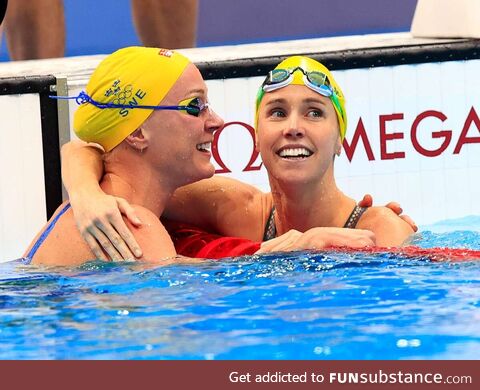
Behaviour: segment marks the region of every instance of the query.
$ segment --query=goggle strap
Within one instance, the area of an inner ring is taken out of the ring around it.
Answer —
[[[103,103],[93,100],[88,94],[82,91],[76,96],[61,96],[49,95],[49,98],[60,100],[75,100],[78,105],[89,103],[100,109],[104,109],[108,108],[117,109],[126,108],[130,109],[132,108],[149,109],[153,110],[160,109],[177,110],[181,111],[183,110],[187,111],[192,108],[197,109],[199,113],[202,109],[201,107],[184,105],[178,106],[159,106],[139,105],[123,104]],[[208,103],[206,103],[206,107],[208,108]]]

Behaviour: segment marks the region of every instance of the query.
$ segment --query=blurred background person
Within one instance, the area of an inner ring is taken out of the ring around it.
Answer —
[[[64,7],[63,0],[9,0],[8,5],[8,11],[5,18],[4,27],[8,49],[12,60],[24,60],[63,57],[65,53],[65,43],[66,39]],[[198,0],[178,0],[174,1],[156,0],[131,0],[132,14],[133,23],[138,36],[143,45],[148,47],[185,48],[195,46],[197,25]]]

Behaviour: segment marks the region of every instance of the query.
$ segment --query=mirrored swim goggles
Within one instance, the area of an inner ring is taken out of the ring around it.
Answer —
[[[300,67],[296,67],[288,70],[286,69],[275,69],[269,72],[262,86],[263,92],[270,92],[290,85],[294,79],[294,73],[300,70],[303,74],[303,81],[304,85],[325,97],[330,97],[335,93],[329,83],[327,75],[317,71],[306,71]]]
[[[158,106],[127,104],[104,103],[93,100],[85,91],[81,91],[78,96],[69,97],[67,96],[49,96],[51,99],[70,100],[74,99],[78,105],[86,104],[89,103],[100,109],[120,109],[124,108],[129,109],[139,109],[162,110],[172,110],[181,111],[187,114],[197,117],[204,111],[209,109],[209,103],[203,101],[198,97],[189,98],[179,102],[179,105],[175,106]]]

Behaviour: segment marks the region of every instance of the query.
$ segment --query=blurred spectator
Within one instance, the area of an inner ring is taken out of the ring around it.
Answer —
[[[4,26],[9,53],[12,60],[21,60],[60,57],[64,57],[65,47],[65,21],[63,0],[10,0],[8,4],[8,11],[6,15]],[[139,38],[145,46],[172,48],[183,48],[195,46],[198,8],[198,0],[131,0],[133,22]]]

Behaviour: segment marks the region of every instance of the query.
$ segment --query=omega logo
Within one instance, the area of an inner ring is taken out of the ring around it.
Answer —
[[[255,131],[253,127],[243,122],[237,121],[229,122],[224,124],[222,128],[215,132],[213,141],[212,146],[212,154],[215,160],[220,167],[220,168],[215,171],[217,173],[230,173],[231,171],[225,164],[220,156],[218,145],[219,138],[223,131],[228,127],[234,125],[238,125],[246,129],[250,135],[252,139],[252,151],[251,156],[249,161],[245,167],[242,171],[244,172],[249,171],[257,171],[261,169],[263,163],[261,162],[255,165],[256,160],[258,159],[259,155],[255,148]]]
[[[436,157],[444,153],[451,143],[454,142],[453,136],[456,132],[445,129],[441,129],[430,132],[430,138],[442,141],[441,145],[433,149],[427,147],[421,144],[419,137],[419,126],[421,122],[428,118],[433,118],[441,123],[446,121],[449,118],[444,113],[434,110],[427,110],[417,115],[412,124],[409,131],[388,133],[387,130],[387,123],[395,121],[401,121],[405,118],[403,113],[397,113],[386,115],[379,115],[380,155],[380,160],[405,159],[407,151],[402,151],[388,152],[387,147],[389,143],[393,143],[399,139],[404,139],[405,133],[409,136],[413,151],[425,157]],[[375,157],[366,128],[360,116],[350,142],[345,139],[343,145],[347,158],[351,162],[360,140],[370,162],[379,159]],[[480,136],[476,136],[468,135],[470,128],[475,133],[474,127],[476,129],[476,133],[480,133],[480,119],[474,107],[472,106],[464,122],[456,143],[452,154],[460,154],[462,147],[466,144],[471,144],[480,143]]]

